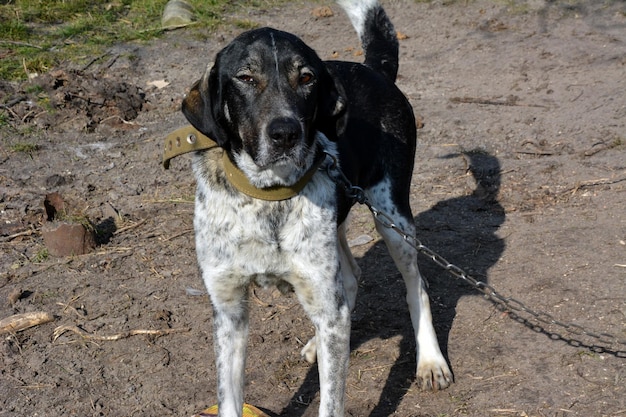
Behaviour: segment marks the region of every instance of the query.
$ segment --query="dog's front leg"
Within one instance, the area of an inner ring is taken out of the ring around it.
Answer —
[[[214,334],[214,346],[216,358],[216,364],[218,375],[218,404],[220,417],[241,417],[243,408],[243,396],[244,386],[246,349],[249,325],[248,324],[247,290],[242,288],[228,291],[228,297],[225,296],[226,291],[220,291],[210,294],[213,306]]]
[[[339,272],[336,277],[325,281],[312,283],[295,287],[299,299],[314,324],[316,331],[316,343],[318,367],[320,382],[320,402],[319,417],[344,417],[344,402],[349,355],[350,325],[350,311]]]
[[[336,317],[329,320],[323,320],[316,326],[317,332],[318,366],[320,381],[320,404],[319,417],[344,417],[344,402],[349,354],[349,345],[350,323],[349,310],[345,302]]]

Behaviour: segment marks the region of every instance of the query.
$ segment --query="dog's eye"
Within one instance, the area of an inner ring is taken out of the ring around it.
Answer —
[[[302,85],[310,84],[313,81],[314,77],[312,73],[305,72],[301,74],[299,78],[299,84]]]
[[[241,74],[236,76],[236,78],[240,81],[247,84],[255,84],[256,82],[255,78],[252,76],[248,74]]]

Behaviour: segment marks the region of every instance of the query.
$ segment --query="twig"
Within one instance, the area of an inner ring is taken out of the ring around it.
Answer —
[[[5,104],[0,104],[0,108],[3,108],[9,110],[9,108],[23,101],[27,100],[27,96],[19,96],[9,101]]]
[[[517,154],[522,154],[540,156],[550,156],[555,154],[553,152],[545,151],[525,151],[519,150],[521,151],[516,151]]]
[[[516,105],[516,100],[512,100],[508,99],[504,100],[497,100],[481,98],[471,97],[453,97],[448,100],[454,103],[471,104],[497,105],[512,106]]]
[[[64,314],[68,309],[70,309],[75,312],[78,316],[82,318],[84,316],[83,315],[79,313],[77,308],[74,307],[70,304],[72,304],[83,296],[87,292],[83,292],[82,294],[72,297],[68,303],[57,302],[56,304],[64,307],[63,310]]]
[[[253,300],[262,307],[270,307],[273,305],[268,303],[267,303],[260,299],[256,293],[255,289],[253,289],[252,292]]]
[[[510,96],[503,100],[498,100],[482,98],[470,97],[453,97],[448,100],[454,103],[473,104],[494,105],[513,106],[534,107],[538,107],[545,108],[547,107],[542,105],[528,104],[518,104],[519,97],[514,96]]]
[[[598,144],[594,144],[591,149],[585,151],[581,153],[582,156],[586,156],[587,157],[592,156],[598,153],[606,150],[610,150],[618,146],[619,146],[620,142],[618,141],[613,141],[612,143],[608,143],[602,142]],[[602,145],[600,146],[599,146],[594,149],[595,145]]]
[[[17,332],[38,325],[47,323],[53,321],[54,317],[50,314],[46,312],[32,312],[28,313],[17,314],[0,320],[0,334],[11,333]]]
[[[144,219],[143,219],[138,222],[132,225],[127,226],[119,229],[112,234],[117,235],[127,231],[138,227],[145,223],[148,220]]]
[[[565,194],[569,193],[574,194],[581,189],[597,186],[606,185],[612,185],[621,182],[626,181],[626,176],[619,178],[615,179],[603,178],[596,180],[591,180],[582,182],[573,187],[568,189],[561,192],[561,194]]]
[[[165,242],[169,241],[184,235],[189,233],[194,231],[192,230],[194,229],[189,229],[185,230],[172,236],[168,237],[162,240]]]
[[[102,69],[108,69],[113,66],[120,56],[121,55],[117,54],[115,56],[108,60],[106,64],[104,64]]]
[[[191,199],[187,199],[183,197],[178,197],[180,198],[160,199],[148,200],[148,202],[153,203],[163,203],[182,204],[195,204],[195,202],[193,198]]]
[[[93,64],[97,61],[102,59],[111,53],[109,52],[105,52],[105,53],[93,58],[84,66],[83,65],[82,71],[84,71],[86,70]]]
[[[103,255],[107,255],[115,253],[117,253],[121,254],[117,259],[124,257],[129,256],[133,254],[133,247],[113,247],[105,250],[100,251],[93,253],[96,255],[102,256]]]
[[[99,121],[100,124],[112,119],[118,118],[122,124],[124,124],[136,126],[140,126],[141,125],[135,122],[129,121],[128,121],[122,118],[122,117],[118,115],[114,115],[105,118]]]
[[[72,93],[68,94],[70,97],[85,101],[86,103],[92,105],[90,104],[96,105],[100,107],[104,107],[106,103],[106,100],[103,100],[102,104],[91,100],[91,96],[86,98],[79,95],[77,94]],[[117,117],[115,116],[110,116],[113,117]]]
[[[0,40],[0,43],[7,44],[9,44],[19,46],[24,46],[39,49],[44,49],[43,47],[36,45],[28,43],[16,41],[2,40]]]
[[[260,299],[258,295],[257,296],[256,291],[254,288],[252,291],[253,300],[262,307],[275,307],[282,310],[288,310],[294,307],[296,304],[288,306],[285,305],[268,303]],[[271,315],[276,314],[275,312]]]
[[[22,63],[24,71],[28,80],[30,80],[35,77],[32,75],[37,73],[29,73],[26,63],[25,57],[24,59],[23,57]]]
[[[35,230],[30,229],[25,231],[20,232],[10,235],[6,236],[3,240],[4,241],[9,241],[22,236],[27,236],[31,235],[35,233]]]
[[[87,340],[110,341],[114,341],[124,339],[136,335],[147,335],[160,336],[172,333],[187,332],[191,330],[187,328],[153,330],[147,330],[141,329],[131,330],[111,335],[106,336],[89,334],[85,331],[73,325],[64,325],[56,327],[53,333],[53,342],[57,340],[61,335],[69,331],[78,334],[82,338]]]
[[[10,113],[10,114],[15,120],[19,119],[19,117],[16,112],[9,107],[5,106],[0,106],[0,107]],[[18,131],[15,127],[11,126],[17,133]]]
[[[184,28],[192,26],[199,24],[199,22],[192,22],[188,23],[183,24],[166,26],[161,28],[147,29],[140,32],[148,32],[155,31],[153,32],[168,31],[175,30]]]
[[[79,312],[77,308],[65,303],[59,302],[56,303],[56,304],[63,307],[63,312],[67,311],[69,309],[75,313],[78,317],[82,318],[85,316]]]
[[[29,117],[35,113],[34,110],[32,110],[28,112],[21,118],[21,122],[25,124]]]

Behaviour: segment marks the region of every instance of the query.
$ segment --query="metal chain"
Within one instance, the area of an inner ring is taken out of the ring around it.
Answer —
[[[509,313],[512,318],[526,325],[535,331],[548,335],[551,339],[564,341],[572,346],[587,348],[598,353],[606,352],[618,357],[626,358],[626,349],[620,348],[612,349],[608,347],[585,343],[579,340],[565,337],[558,333],[548,331],[542,325],[554,325],[563,329],[568,333],[579,337],[583,335],[594,339],[598,342],[610,346],[626,346],[626,341],[608,333],[598,333],[573,323],[569,323],[558,320],[551,314],[531,308],[521,301],[512,297],[502,295],[492,286],[471,276],[459,267],[449,262],[445,258],[423,244],[417,237],[408,234],[396,225],[390,215],[375,207],[367,197],[363,189],[352,184],[339,167],[337,159],[334,155],[327,153],[332,161],[327,167],[327,173],[332,180],[344,189],[348,197],[365,206],[371,211],[375,220],[384,227],[392,230],[399,234],[406,243],[441,267],[452,275],[466,282],[483,294],[486,299],[492,302],[501,310]],[[519,314],[526,314],[529,318],[524,317]]]

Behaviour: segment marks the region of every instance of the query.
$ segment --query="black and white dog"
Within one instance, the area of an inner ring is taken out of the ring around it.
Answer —
[[[250,284],[292,287],[315,327],[316,335],[301,351],[308,361],[319,361],[320,393],[320,416],[343,416],[345,387],[349,355],[350,313],[354,307],[360,271],[348,247],[344,223],[353,202],[322,168],[336,162],[324,155],[333,155],[350,182],[362,188],[373,205],[390,215],[399,228],[414,234],[413,218],[409,204],[409,191],[416,145],[416,126],[411,106],[394,83],[398,69],[398,41],[392,24],[377,0],[338,0],[361,38],[365,56],[364,64],[323,60],[295,35],[268,28],[252,30],[237,37],[216,56],[215,63],[191,89],[183,103],[183,113],[195,128],[218,143],[224,152],[207,151],[195,153],[193,166],[197,181],[195,213],[196,250],[201,273],[211,299],[214,316],[214,341],[217,361],[219,414],[223,417],[241,416],[248,326],[248,294]],[[417,384],[426,389],[442,389],[451,383],[452,375],[439,347],[431,319],[429,302],[417,264],[417,254],[396,232],[376,224],[407,286],[407,298],[417,343]],[[298,189],[294,196],[265,199],[263,191],[292,187]],[[254,192],[243,192],[232,179],[234,170],[247,181]]]

